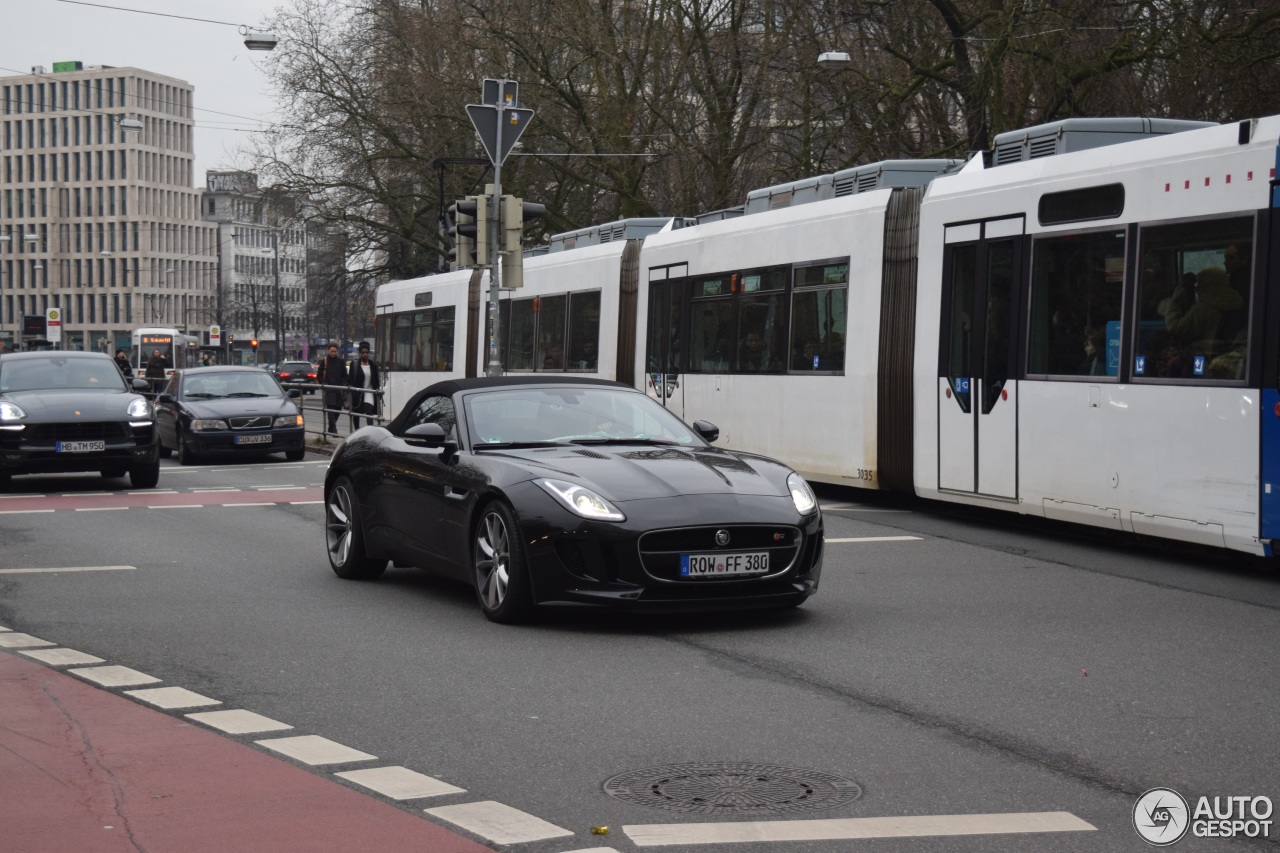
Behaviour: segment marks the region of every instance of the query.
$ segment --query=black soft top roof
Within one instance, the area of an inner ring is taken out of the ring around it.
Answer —
[[[636,391],[633,386],[617,381],[575,376],[571,374],[519,374],[497,377],[459,378],[439,381],[417,392],[391,422],[387,424],[387,429],[398,434],[407,415],[424,397],[434,395],[451,395],[464,391],[513,388],[531,385],[544,385],[608,387]]]

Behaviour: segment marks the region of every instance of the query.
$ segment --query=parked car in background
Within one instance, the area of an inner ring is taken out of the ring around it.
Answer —
[[[298,388],[308,394],[314,394],[318,388],[317,377],[317,368],[308,361],[289,361],[277,365],[275,372],[276,378],[286,387]]]
[[[283,452],[287,460],[296,461],[305,456],[305,438],[302,413],[294,401],[301,393],[295,389],[285,391],[274,377],[255,367],[217,366],[177,371],[156,400],[156,417],[160,456],[167,456],[176,450],[180,464],[192,464],[206,456],[243,456]]]
[[[104,477],[122,477],[127,473],[134,488],[154,488],[160,476],[154,406],[140,393],[150,389],[149,381],[139,378],[126,381],[113,359],[102,353],[57,351],[6,354],[0,361],[0,490],[7,488],[14,474],[99,471]]]
[[[483,614],[497,623],[519,620],[539,605],[662,610],[793,607],[805,601],[818,587],[823,551],[823,520],[814,494],[801,475],[773,459],[711,447],[719,431],[706,421],[688,426],[647,395],[619,382],[547,377],[502,377],[439,381],[416,394],[388,426],[370,426],[350,436],[332,457],[325,483],[326,546],[332,570],[342,578],[369,579],[382,575],[389,561],[438,570],[474,586]]]

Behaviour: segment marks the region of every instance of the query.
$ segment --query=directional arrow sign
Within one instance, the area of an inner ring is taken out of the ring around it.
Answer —
[[[485,104],[468,104],[466,109],[489,158],[495,166],[500,166],[504,161],[528,125],[534,115],[533,109],[502,107]],[[501,150],[498,145],[498,124],[502,121]]]

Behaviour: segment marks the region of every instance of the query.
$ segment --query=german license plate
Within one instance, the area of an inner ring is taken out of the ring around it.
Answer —
[[[76,453],[99,452],[105,451],[105,440],[85,440],[83,441],[63,441],[57,442],[56,452],[61,453]]]
[[[763,574],[769,572],[769,554],[765,552],[749,553],[699,554],[681,555],[681,577],[693,578],[737,576]]]
[[[272,443],[272,436],[269,434],[259,434],[257,435],[238,435],[234,437],[234,444],[239,445],[266,444]]]

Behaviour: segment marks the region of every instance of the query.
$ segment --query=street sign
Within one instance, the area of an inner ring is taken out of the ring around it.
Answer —
[[[49,307],[46,312],[46,338],[52,343],[57,343],[61,342],[62,336],[62,316],[60,308],[54,307]]]
[[[485,78],[482,85],[482,103],[486,105],[493,105],[507,107],[516,107],[518,103],[518,89],[519,85],[517,81],[491,78]]]
[[[491,162],[500,167],[528,125],[534,115],[533,109],[501,107],[485,104],[470,104],[466,106],[467,112]],[[501,120],[502,124],[500,151],[498,141],[498,125]]]
[[[209,346],[221,346],[221,331],[220,327],[216,325],[209,326]]]

